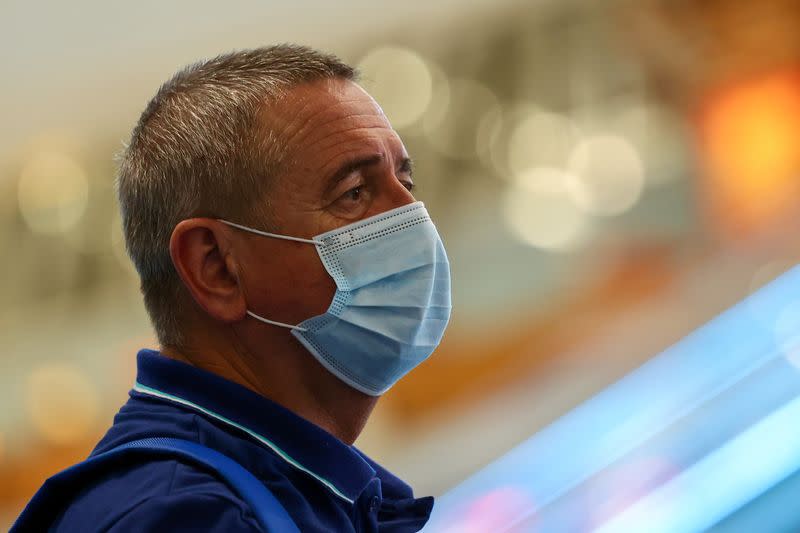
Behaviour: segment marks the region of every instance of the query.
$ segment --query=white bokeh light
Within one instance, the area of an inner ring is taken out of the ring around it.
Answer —
[[[504,201],[504,217],[509,228],[516,237],[528,245],[547,250],[565,251],[573,249],[582,243],[586,235],[587,225],[587,217],[574,203],[571,194],[575,177],[560,169],[542,167],[533,169],[519,175],[507,190]]]
[[[431,101],[433,89],[433,77],[428,64],[420,55],[410,49],[398,47],[381,47],[374,50],[364,57],[357,67],[363,76],[363,84],[379,104],[394,128],[402,129],[413,125],[423,116]]]
[[[580,138],[579,130],[567,117],[554,113],[542,111],[532,112],[515,124],[509,138],[507,147],[508,167],[512,175],[519,175],[533,168],[546,167],[563,167],[567,162],[569,155]]]
[[[478,155],[485,166],[494,170],[498,176],[505,180],[513,180],[514,176],[509,167],[508,148],[511,137],[520,123],[535,113],[542,110],[531,101],[519,101],[505,104],[488,112],[481,118],[478,131]]]
[[[634,145],[645,163],[645,187],[657,187],[683,179],[685,175],[684,161],[687,156],[684,141],[687,136],[676,116],[663,107],[655,104],[642,103],[637,105],[631,105],[605,122]]]
[[[567,168],[577,179],[577,186],[572,190],[574,201],[579,208],[590,214],[597,215],[618,215],[630,209],[640,198],[644,184],[644,171],[641,159],[635,148],[626,139],[616,136],[603,135],[586,138],[577,145],[570,155]]]
[[[99,411],[99,397],[91,381],[86,374],[76,367],[65,363],[57,362],[39,364],[28,377],[26,384],[26,404],[29,421],[43,438],[54,444],[65,445],[76,443],[87,437],[96,422]]]
[[[66,232],[78,222],[85,212],[88,201],[89,183],[87,174],[83,167],[68,155],[57,152],[39,152],[26,163],[20,174],[18,185],[18,200],[19,208],[24,220],[31,230],[38,233],[55,234]]]
[[[429,111],[423,119],[423,126],[427,139],[435,150],[451,158],[462,159],[475,157],[479,153],[478,144],[481,133],[481,122],[484,117],[500,108],[498,99],[490,89],[475,80],[465,79],[453,79],[447,84],[443,84],[435,90]]]

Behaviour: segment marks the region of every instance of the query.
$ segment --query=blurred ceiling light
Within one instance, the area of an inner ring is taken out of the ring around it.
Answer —
[[[560,169],[543,167],[529,170],[517,177],[506,192],[504,202],[504,214],[506,223],[514,235],[528,245],[548,250],[571,250],[582,242],[587,230],[587,217],[574,203],[571,192],[574,187],[575,177]]]
[[[43,438],[56,445],[68,445],[85,439],[95,423],[99,408],[98,396],[90,380],[80,369],[65,363],[52,362],[38,365],[28,377],[26,384],[26,405],[30,422]]]
[[[450,82],[445,73],[437,68],[432,68],[433,89],[430,103],[421,121],[422,126],[424,131],[432,130],[438,127],[446,118],[450,105]]]
[[[568,169],[577,179],[576,186],[570,189],[577,206],[588,213],[596,215],[618,215],[630,209],[639,199],[644,185],[644,173],[642,161],[635,148],[624,138],[606,135],[590,137],[580,142],[569,156]]]
[[[25,221],[31,230],[38,233],[55,234],[64,232],[72,228],[84,214],[88,203],[89,182],[85,169],[67,154],[46,151],[37,153],[26,163],[21,172],[18,184],[18,202],[20,211]]]
[[[763,230],[780,227],[787,217],[794,217],[800,195],[800,94],[800,70],[776,73],[727,87],[708,98],[699,116],[699,125],[706,168],[705,199],[718,226],[727,236],[741,238]]]
[[[452,79],[448,86],[439,89],[435,92],[431,107],[431,113],[426,114],[423,120],[423,127],[428,140],[434,149],[451,158],[463,159],[475,157],[478,152],[478,137],[481,121],[487,114],[499,108],[498,99],[491,90],[476,81],[467,79]]]
[[[528,115],[515,125],[508,141],[508,166],[512,175],[518,175],[532,168],[541,167],[561,167],[566,164],[569,154],[579,139],[580,135],[578,129],[570,119],[559,114],[542,111],[538,111]]]
[[[362,72],[365,86],[380,105],[394,128],[401,129],[411,126],[419,120],[430,104],[432,96],[433,84],[431,69],[424,59],[413,50],[397,47],[382,47],[374,50],[361,60],[357,68]]]
[[[510,138],[519,123],[541,109],[529,101],[521,101],[502,105],[489,111],[481,118],[478,131],[478,156],[486,167],[494,170],[500,178],[513,180],[513,176],[508,164],[508,147]]]

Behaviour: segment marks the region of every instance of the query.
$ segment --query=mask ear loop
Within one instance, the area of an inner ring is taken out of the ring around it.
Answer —
[[[276,321],[270,320],[262,317],[248,310],[245,313],[249,316],[261,322],[282,327],[303,332],[307,331],[307,328],[297,325],[293,325]]]
[[[255,229],[235,223],[222,219],[216,219],[220,222],[237,229],[263,236],[317,245],[321,245],[324,243],[318,240],[295,237],[267,232]],[[298,325],[293,325],[277,321],[267,319],[247,310],[245,314],[261,322],[303,332],[307,331],[307,329]]]
[[[272,233],[254,229],[222,219],[216,219],[219,221],[229,226],[259,235],[263,236],[276,238],[318,245],[324,244],[323,241],[312,239],[308,239]]]

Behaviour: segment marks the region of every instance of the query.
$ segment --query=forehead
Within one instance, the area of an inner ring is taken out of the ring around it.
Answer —
[[[386,155],[405,153],[402,143],[380,107],[370,95],[354,82],[341,79],[326,79],[300,85],[291,89],[277,102],[267,105],[264,110],[264,119],[268,128],[285,148],[288,159],[300,162],[307,166],[323,166],[335,159],[357,152],[374,152]]]

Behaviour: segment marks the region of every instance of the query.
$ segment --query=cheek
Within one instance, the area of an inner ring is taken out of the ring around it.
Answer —
[[[290,245],[276,254],[264,255],[258,259],[257,273],[248,277],[247,286],[248,307],[253,311],[267,318],[295,324],[324,312],[328,309],[336,289],[335,283],[323,266],[314,247],[297,247]]]
[[[313,260],[306,263],[306,268],[296,280],[297,286],[303,294],[306,299],[302,306],[298,301],[298,306],[306,310],[303,315],[303,319],[323,313],[328,309],[335,293],[336,289],[336,285],[334,279],[328,274],[315,251]]]

